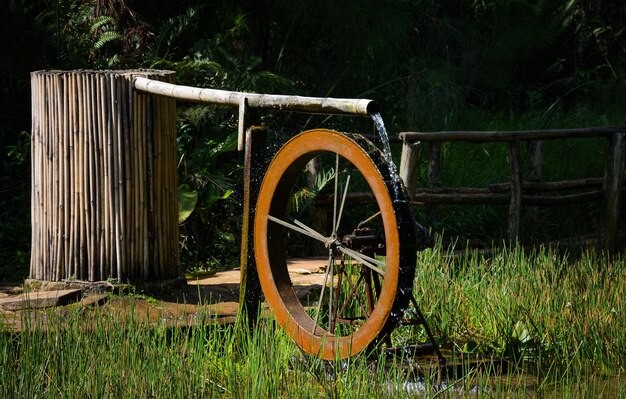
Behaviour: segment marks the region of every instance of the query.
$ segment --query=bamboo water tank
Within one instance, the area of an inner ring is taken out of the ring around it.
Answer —
[[[32,243],[30,275],[33,279],[56,281],[67,279],[94,281],[113,279],[120,281],[162,279],[175,277],[179,274],[175,99],[139,93],[133,89],[133,78],[139,76],[173,83],[174,73],[170,71],[142,70],[130,71],[82,71],[38,71],[31,74],[32,96]]]

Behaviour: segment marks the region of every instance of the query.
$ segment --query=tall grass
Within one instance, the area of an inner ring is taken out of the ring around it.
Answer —
[[[439,342],[446,350],[449,363],[460,365],[440,375],[423,359],[390,359],[380,354],[362,355],[346,361],[325,363],[302,354],[270,318],[263,318],[252,333],[243,322],[232,325],[217,324],[210,314],[197,313],[192,327],[176,326],[164,319],[151,326],[140,321],[134,308],[117,313],[106,306],[99,309],[62,309],[26,315],[21,333],[3,333],[0,337],[0,397],[76,398],[93,397],[211,397],[244,398],[254,397],[341,398],[372,397],[455,397],[467,395],[522,397],[547,395],[561,397],[626,396],[626,346],[625,287],[626,269],[623,259],[589,251],[573,255],[550,249],[527,251],[518,248],[504,249],[488,258],[472,251],[458,258],[440,245],[420,254],[414,292]],[[414,326],[412,331],[398,333],[404,340],[424,340],[423,330]],[[461,352],[486,359],[479,366],[458,360]]]
[[[626,370],[626,268],[622,257],[584,250],[577,254],[548,248],[526,251],[520,248],[504,249],[488,257],[472,251],[461,257],[453,256],[440,245],[422,253],[418,263],[415,291],[418,301],[443,342],[484,355],[506,358],[515,364],[523,364],[526,371],[543,378],[544,382],[553,384],[563,379],[586,381],[590,378],[609,378],[623,375]]]

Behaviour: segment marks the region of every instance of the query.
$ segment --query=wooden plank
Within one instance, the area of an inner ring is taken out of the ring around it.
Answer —
[[[601,188],[604,180],[600,178],[588,178],[586,179],[580,179],[546,182],[538,182],[522,181],[522,187],[524,192],[558,191],[563,190],[571,190],[595,188]],[[510,183],[503,183],[501,184],[492,184],[488,186],[488,189],[493,192],[497,192],[508,191],[510,188]]]
[[[18,310],[29,309],[43,308],[55,306],[62,306],[79,300],[81,296],[81,289],[70,289],[68,290],[44,291],[24,293],[16,296],[0,299],[0,307],[6,310],[14,311]]]
[[[451,131],[429,132],[401,132],[400,136],[402,140],[410,142],[425,141],[432,142],[461,141],[478,143],[485,142],[495,142],[500,141],[507,142],[518,140],[532,140],[555,139],[593,137],[603,137],[610,136],[617,132],[621,132],[626,131],[626,127],[622,126],[611,126],[607,127],[596,127],[572,129],[529,130],[521,131]]]
[[[528,167],[527,180],[537,183],[541,181],[543,176],[544,143],[543,140],[532,140],[527,143],[527,149]]]
[[[428,192],[433,190],[418,190],[412,198],[412,201],[421,205],[427,204],[432,205],[448,204],[453,205],[476,205],[480,204],[497,205],[505,205],[510,203],[511,197],[509,193],[498,193],[476,192],[469,193],[458,190],[446,188],[444,191],[442,187],[441,193]],[[523,204],[530,206],[560,206],[588,202],[602,199],[602,191],[597,190],[586,192],[577,194],[553,196],[522,195],[521,199]],[[474,191],[484,191],[484,189],[468,189]]]
[[[427,178],[427,185],[430,189],[430,187],[434,187],[439,185],[439,180],[441,164],[441,143],[436,142],[432,142],[430,145],[430,151],[428,163]],[[427,210],[428,217],[431,222],[437,219],[437,216],[435,207],[429,206]]]

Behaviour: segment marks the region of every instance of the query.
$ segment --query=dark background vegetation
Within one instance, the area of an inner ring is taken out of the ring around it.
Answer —
[[[155,68],[176,70],[178,83],[234,90],[324,96],[374,98],[381,103],[388,130],[507,129],[625,124],[626,7],[622,1],[594,0],[543,1],[537,0],[408,0],[388,1],[350,0],[338,1],[302,0],[294,2],[264,0],[186,1],[91,0],[3,0],[0,6],[0,160],[0,279],[24,277],[28,272],[30,236],[30,99],[29,72],[42,69],[121,68]],[[200,194],[194,214],[181,225],[182,261],[188,269],[226,267],[237,259],[240,206],[241,156],[232,150],[237,121],[229,108],[181,105],[179,109],[179,181]],[[506,179],[506,149],[495,146],[449,146],[444,146],[445,171],[441,182],[450,185],[477,185]],[[604,142],[550,144],[546,151],[546,178],[596,177],[602,175]],[[438,231],[497,240],[503,229],[502,210],[492,207],[441,208],[439,220],[424,222]],[[373,129],[366,121],[335,117],[324,118],[285,114],[266,114],[262,118],[277,138],[322,124],[340,129],[356,130]],[[593,220],[596,204],[543,214],[539,238],[553,238]],[[565,229],[562,214],[567,214],[570,221]]]

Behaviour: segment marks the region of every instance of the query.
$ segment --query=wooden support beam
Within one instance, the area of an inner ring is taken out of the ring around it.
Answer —
[[[421,145],[418,143],[403,142],[400,165],[399,171],[399,175],[408,191],[411,197],[415,193],[416,187],[416,177],[419,171],[418,166]]]
[[[521,212],[522,198],[522,170],[519,143],[519,141],[513,141],[509,143],[509,153],[511,169],[511,197],[508,218],[508,237],[511,242],[519,241]]]
[[[267,140],[267,131],[265,127],[257,126],[252,126],[246,130],[244,159],[243,194],[243,216],[240,261],[241,278],[240,276],[240,311],[244,312],[251,327],[254,326],[260,308],[261,298],[261,290],[254,253],[254,241],[253,230],[256,202],[266,166],[265,151]]]
[[[613,250],[616,246],[617,233],[619,226],[622,197],[622,193],[624,174],[624,139],[626,133],[620,132],[609,137],[608,142],[607,160],[603,188],[604,194],[603,198],[599,228],[599,242],[601,247],[608,250]]]
[[[428,164],[427,179],[427,187],[434,187],[438,185],[439,181],[441,162],[441,143],[437,142],[431,142],[430,145],[430,151]],[[431,206],[427,209],[428,218],[432,221],[436,220],[437,216],[435,207]]]
[[[584,189],[595,188],[601,188],[604,180],[601,178],[589,178],[585,179],[580,179],[546,182],[538,182],[522,181],[522,187],[524,192],[532,192],[555,191]],[[501,184],[492,184],[488,186],[488,189],[493,192],[497,192],[508,191],[510,188],[510,183],[503,183]]]
[[[441,188],[441,190],[429,189],[419,189],[412,197],[412,201],[417,204],[426,205],[439,205],[443,204],[456,205],[477,205],[481,204],[494,205],[506,205],[511,203],[511,195],[508,193],[494,193],[488,192],[484,189],[474,188],[457,188],[453,189],[445,188]],[[587,192],[569,195],[549,196],[522,195],[521,200],[524,205],[533,206],[559,206],[582,203],[602,199],[602,191],[596,190]]]
[[[608,127],[596,127],[573,129],[561,129],[518,131],[451,131],[429,132],[404,132],[400,133],[400,138],[405,141],[415,142],[419,141],[436,142],[461,141],[478,143],[487,142],[508,142],[516,140],[539,140],[589,137],[606,137],[626,130],[624,126],[612,126]]]

